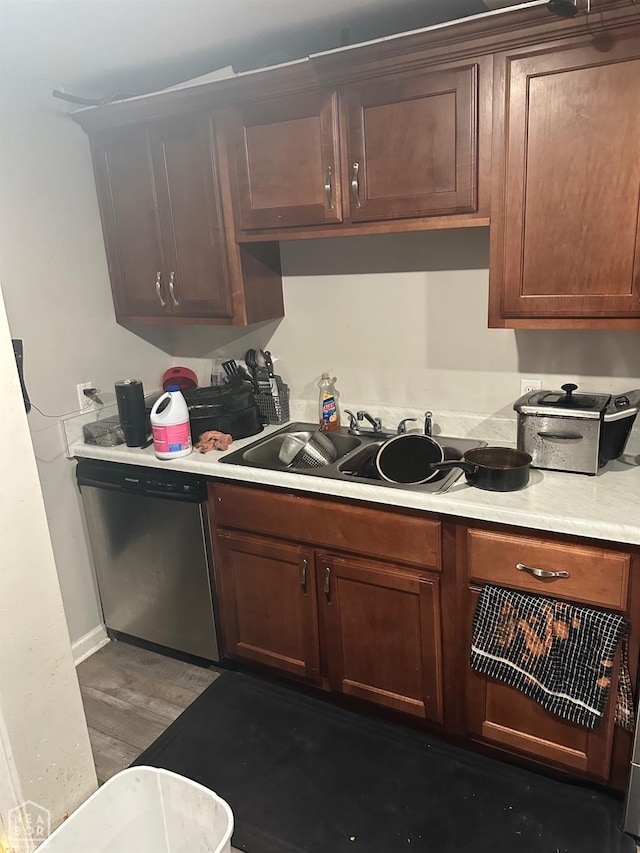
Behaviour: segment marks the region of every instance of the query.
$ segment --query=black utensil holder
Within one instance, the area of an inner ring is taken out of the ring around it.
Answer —
[[[290,421],[290,388],[276,376],[276,380],[278,389],[278,396],[274,397],[272,393],[259,393],[255,394],[256,404],[260,415],[269,424],[282,424]]]

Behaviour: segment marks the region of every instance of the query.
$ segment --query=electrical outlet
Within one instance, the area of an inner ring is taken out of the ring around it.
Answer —
[[[542,386],[542,381],[539,379],[521,379],[520,390],[520,396],[534,391],[541,390]]]
[[[95,403],[83,393],[84,389],[95,387],[91,381],[86,382],[78,383],[76,386],[80,412],[90,411],[95,410]]]

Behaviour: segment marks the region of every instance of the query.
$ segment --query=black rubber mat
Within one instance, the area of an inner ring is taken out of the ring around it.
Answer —
[[[622,803],[600,791],[549,779],[439,742],[418,732],[362,716],[251,676],[226,671],[134,762],[175,771],[214,790],[230,804],[236,821],[232,845],[249,853],[477,853],[512,851],[521,853],[633,853],[636,845],[621,831]]]

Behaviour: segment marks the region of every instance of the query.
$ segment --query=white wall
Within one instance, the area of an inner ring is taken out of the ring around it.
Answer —
[[[343,406],[384,404],[396,407],[429,408],[435,411],[464,411],[515,416],[511,405],[520,395],[520,378],[541,378],[544,388],[557,388],[570,380],[592,390],[614,393],[640,387],[640,333],[635,331],[553,330],[500,330],[487,328],[488,298],[489,228],[471,229],[285,242],[281,246],[284,279],[285,319],[248,332],[218,330],[219,349],[213,350],[201,330],[183,331],[177,344],[181,352],[193,355],[242,356],[249,346],[268,346],[276,358],[276,368],[291,385],[293,396],[311,401],[317,399],[316,381],[325,369],[337,377]]]
[[[338,375],[342,398],[429,408],[435,410],[460,410],[486,413],[509,412],[520,393],[520,377],[541,378],[545,388],[557,388],[568,380],[605,393],[640,387],[640,333],[634,331],[497,330],[487,328],[489,230],[484,228],[327,240],[313,240],[284,243],[282,254],[286,278],[285,301],[286,318],[268,341],[298,396],[315,397],[315,379],[323,369]]]
[[[50,811],[53,824],[59,823],[65,813],[75,809],[97,786],[97,782],[65,618],[39,482],[2,299],[0,293],[0,375],[2,382],[2,431],[3,451],[0,457],[0,539],[2,543],[0,581],[0,772],[3,776],[0,786],[0,824],[6,823],[8,811],[19,803],[31,800]]]
[[[87,137],[67,115],[67,107],[51,97],[52,81],[25,81],[5,74],[2,79],[0,106],[0,156],[2,164],[2,182],[0,196],[1,278],[12,337],[24,339],[26,380],[30,397],[41,410],[54,416],[78,408],[75,385],[86,380],[111,393],[116,380],[133,375],[151,389],[158,387],[163,370],[172,362],[165,352],[115,323]],[[74,464],[65,458],[58,417],[44,418],[33,408],[28,417],[71,637],[75,642],[101,622],[98,599],[82,529],[78,496],[74,481]]]

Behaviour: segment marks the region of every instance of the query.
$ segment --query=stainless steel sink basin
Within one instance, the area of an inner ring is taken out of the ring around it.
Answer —
[[[285,429],[262,440],[238,452],[246,464],[256,467],[274,470],[292,470],[278,458],[283,442],[288,434],[295,433],[306,438],[311,436],[317,428],[313,425],[292,424]],[[350,435],[345,435],[336,431],[324,433],[335,447],[337,453],[336,460],[340,460],[347,454],[361,445],[360,439]],[[221,460],[227,462],[233,461],[231,456]],[[305,428],[299,429],[293,429],[301,426]],[[233,460],[237,464],[244,463]]]
[[[424,492],[437,493],[446,492],[462,473],[459,469],[443,472],[426,484],[414,486],[390,483],[377,477],[374,462],[377,451],[386,438],[393,434],[362,434],[358,436],[350,435],[345,427],[326,434],[337,450],[337,460],[332,463],[318,468],[291,468],[279,460],[279,452],[287,434],[302,432],[314,432],[318,425],[298,422],[289,424],[280,430],[224,457],[220,461],[224,463],[277,471],[287,471],[293,474],[326,478],[336,480],[361,482],[386,488],[409,489]],[[443,436],[433,436],[444,447],[446,459],[459,459],[469,450],[487,445],[484,441]]]

